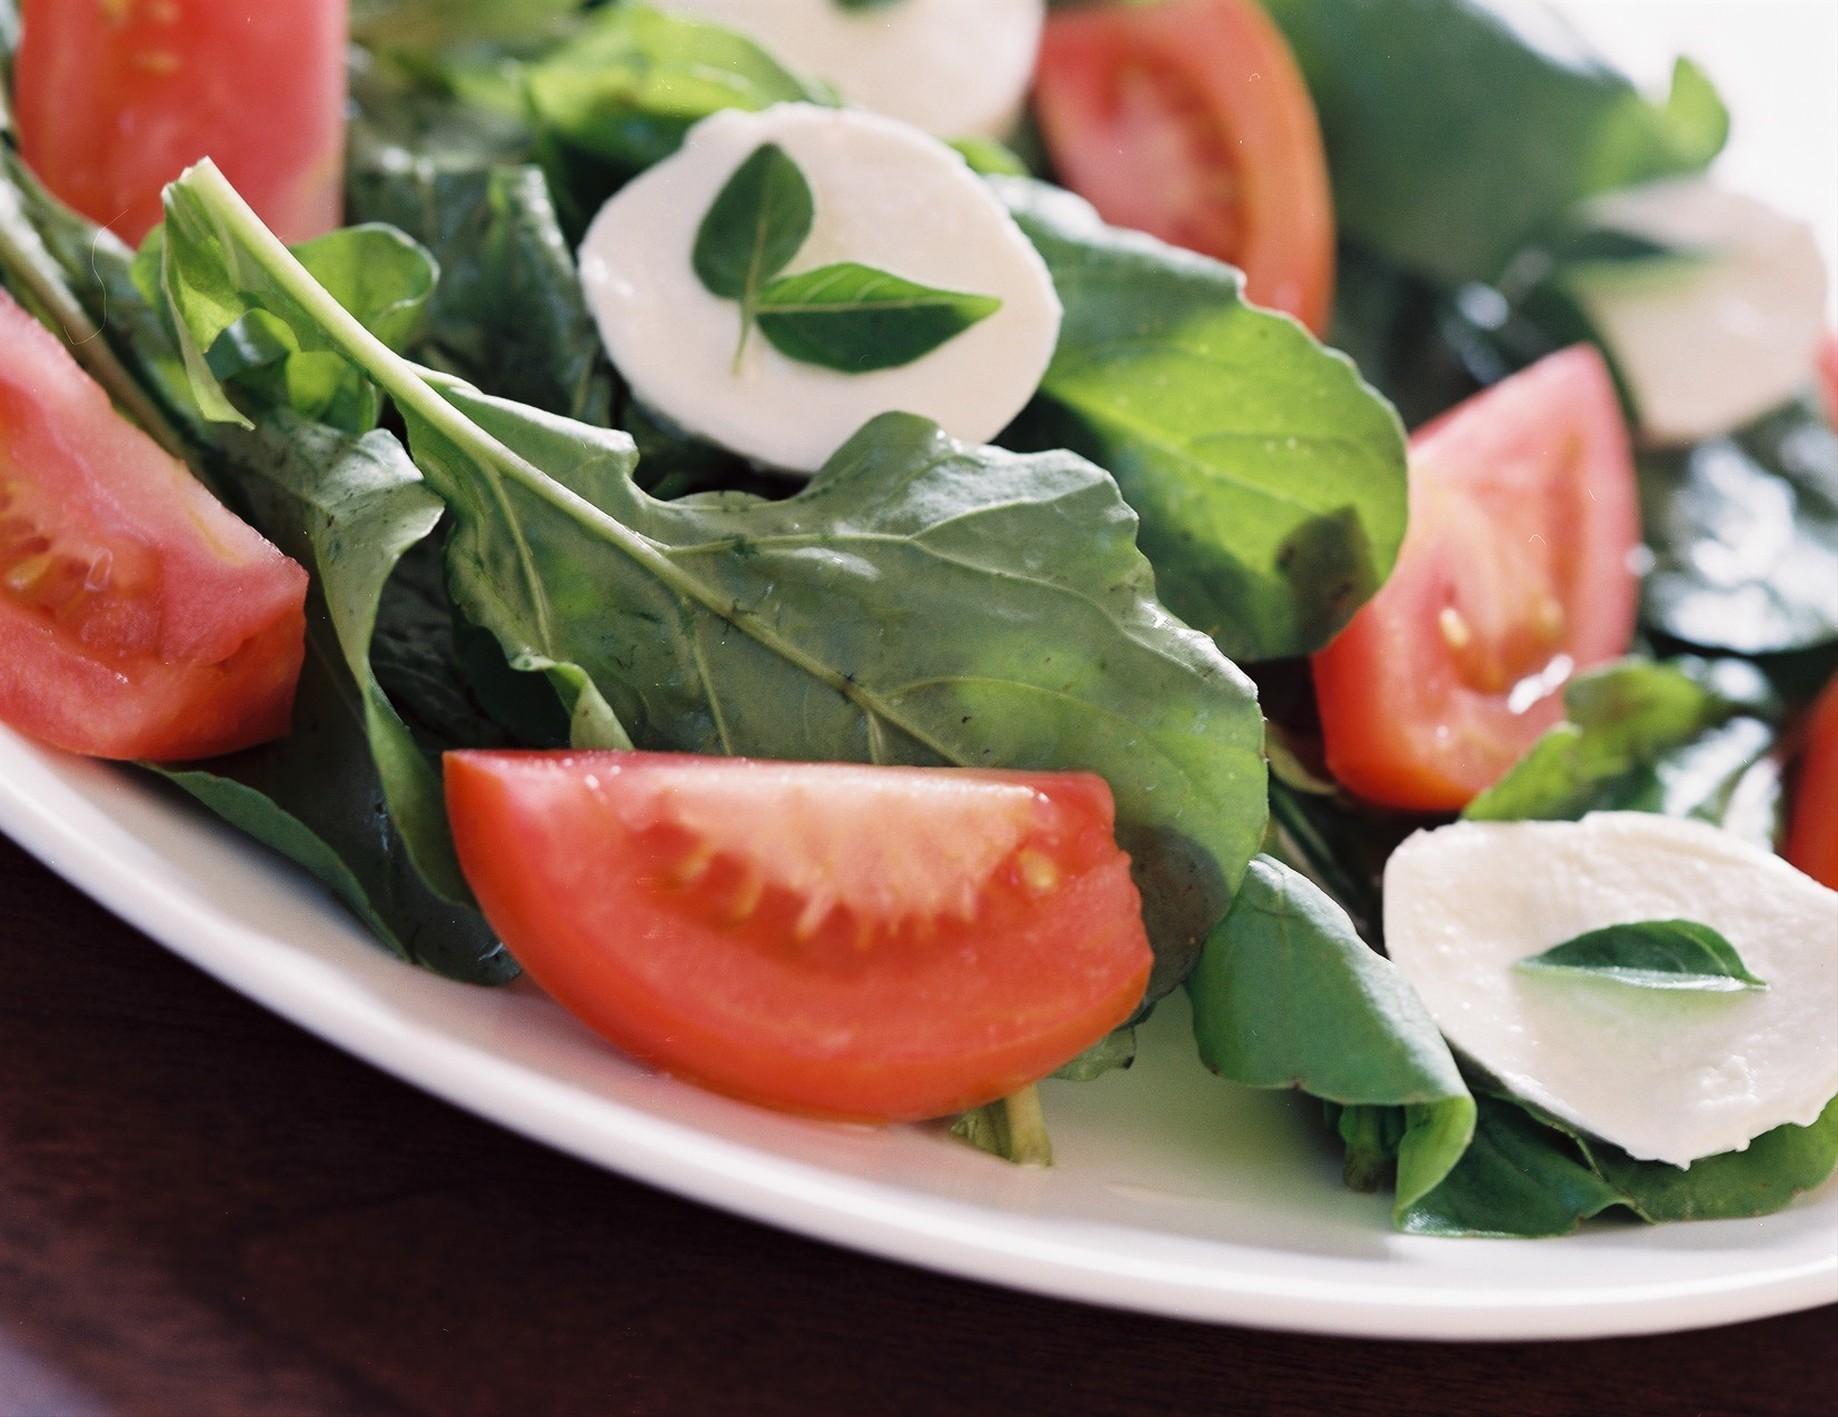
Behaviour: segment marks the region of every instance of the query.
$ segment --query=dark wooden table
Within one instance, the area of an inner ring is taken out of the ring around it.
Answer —
[[[1348,1342],[1217,1329],[1088,1309],[936,1277],[784,1235],[592,1170],[420,1095],[266,1014],[153,945],[0,841],[0,1417],[288,1417],[338,1413],[377,1417],[611,1417],[615,1414],[796,1414],[800,1417],[1257,1413],[1716,1414],[1803,1416],[1831,1410],[1835,1309],[1700,1335],[1562,1345],[1436,1346]]]

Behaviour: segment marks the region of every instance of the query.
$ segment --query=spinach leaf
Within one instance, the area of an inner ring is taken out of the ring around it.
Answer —
[[[1551,11],[1512,0],[1268,0],[1265,5],[1292,45],[1321,119],[1341,231],[1394,261],[1447,286],[1498,279],[1515,253],[1591,195],[1652,178],[1701,170],[1727,137],[1728,116],[1702,71],[1681,60],[1665,103],[1653,104],[1585,48]]]
[[[1400,1214],[1440,1183],[1461,1158],[1475,1127],[1475,1104],[1444,1041],[1415,992],[1389,962],[1361,942],[1345,913],[1306,879],[1266,855],[1254,859],[1228,915],[1212,934],[1186,987],[1193,1006],[1193,1028],[1203,1063],[1226,1079],[1254,1087],[1292,1087],[1348,1108],[1402,1107],[1407,1120],[1397,1147],[1397,1205]]]
[[[904,366],[923,356],[994,313],[1002,306],[997,297],[936,289],[858,263],[842,262],[774,280],[759,293],[756,316],[762,334],[787,357],[849,374]]]
[[[766,143],[754,151],[725,183],[698,227],[691,263],[706,290],[741,305],[741,334],[735,357],[737,367],[754,324],[787,357],[849,374],[902,366],[922,356],[1001,308],[996,298],[934,289],[858,263],[842,262],[790,276],[779,276],[810,235],[815,198],[799,168],[778,144]]]
[[[1643,454],[1639,464],[1643,522],[1655,564],[1643,584],[1646,622],[1687,643],[1753,654],[1805,649],[1838,641],[1838,435],[1810,399],[1786,407],[1737,432],[1682,451]]]
[[[419,158],[404,171],[355,179],[350,190],[353,218],[391,223],[427,248],[441,269],[420,339],[410,348],[414,357],[495,394],[586,422],[605,423],[610,418],[613,382],[542,172],[531,166],[444,168]]]
[[[717,296],[741,303],[744,317],[750,322],[762,286],[790,263],[810,233],[814,216],[814,196],[802,172],[778,143],[765,143],[744,160],[720,190],[700,224],[691,254],[693,268],[704,287]]]
[[[1213,636],[1233,658],[1259,660],[1304,654],[1320,648],[1380,586],[1395,561],[1405,522],[1405,447],[1397,417],[1344,357],[1324,350],[1292,319],[1245,305],[1240,274],[1224,265],[1103,224],[1086,202],[1042,183],[991,179],[1047,262],[1066,310],[1060,343],[1034,406],[1007,438],[1017,446],[1076,448],[1111,471],[1142,522],[1142,543],[1170,609]]]
[[[1767,843],[1774,834],[1780,797],[1778,766],[1771,759],[1777,736],[1770,722],[1777,709],[1766,681],[1756,669],[1740,662],[1681,659],[1663,663],[1631,659],[1577,676],[1565,693],[1568,720],[1545,733],[1503,779],[1471,802],[1463,816],[1478,820],[1573,820],[1595,810],[1641,810],[1702,819]]]
[[[1633,987],[1704,992],[1734,992],[1766,988],[1767,984],[1748,971],[1734,947],[1717,930],[1686,920],[1661,920],[1617,924],[1588,932],[1516,963],[1516,969],[1598,978]]]
[[[1119,840],[1133,857],[1158,958],[1154,993],[1183,977],[1261,840],[1266,809],[1261,723],[1252,686],[1208,641],[1173,620],[1153,599],[1153,572],[1135,547],[1136,523],[1104,472],[1066,452],[1029,457],[962,446],[919,418],[888,414],[865,427],[798,496],[777,503],[731,495],[658,503],[633,485],[631,440],[440,382],[393,354],[321,291],[208,163],[169,188],[166,287],[196,377],[210,379],[197,353],[253,305],[305,326],[304,343],[335,344],[388,392],[405,421],[416,460],[455,520],[448,565],[457,604],[521,660],[578,665],[581,685],[601,691],[640,745],[774,757],[1096,770],[1110,781],[1119,805]]]

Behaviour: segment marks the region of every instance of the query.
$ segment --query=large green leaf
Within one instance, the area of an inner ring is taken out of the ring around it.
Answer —
[[[1801,650],[1838,641],[1838,433],[1809,399],[1788,406],[1739,431],[1680,452],[1645,454],[1640,461],[1643,525],[1655,562],[1644,583],[1644,616],[1650,624],[1688,643],[1749,654]]]
[[[1304,654],[1324,645],[1388,576],[1402,539],[1406,515],[1405,444],[1397,417],[1344,357],[1323,349],[1294,320],[1244,304],[1240,274],[1216,262],[1101,223],[1088,204],[1047,184],[992,178],[1051,271],[1066,311],[1060,342],[1036,404],[1011,436],[1027,446],[1071,446],[1111,470],[1142,522],[1142,543],[1167,604],[1237,658],[1258,660]]]
[[[1400,264],[1448,285],[1497,280],[1519,248],[1560,222],[1584,197],[1647,179],[1700,170],[1719,152],[1727,133],[1727,114],[1700,70],[1681,62],[1667,101],[1655,105],[1587,49],[1548,7],[1508,0],[1266,0],[1266,7],[1286,34],[1309,84],[1327,145],[1340,229]]]
[[[1760,673],[1742,662],[1683,660],[1661,663],[1632,659],[1581,675],[1565,690],[1567,721],[1548,731],[1503,778],[1471,803],[1463,815],[1476,820],[1573,820],[1595,810],[1641,810],[1702,819],[1765,842],[1773,838],[1780,795],[1771,692]]]
[[[303,341],[337,345],[396,400],[417,461],[455,520],[449,563],[456,602],[518,658],[577,664],[641,745],[783,758],[1089,769],[1110,780],[1159,953],[1155,989],[1178,983],[1225,907],[1262,835],[1266,811],[1262,729],[1252,686],[1205,638],[1179,624],[1154,600],[1152,571],[1135,546],[1136,522],[1104,472],[1068,452],[1026,456],[961,446],[921,419],[887,414],[854,437],[800,495],[777,503],[734,495],[656,502],[633,484],[631,439],[435,381],[390,351],[329,299],[208,164],[169,188],[167,292],[195,351],[253,306],[312,326]]]
[[[1360,940],[1345,912],[1305,878],[1267,856],[1254,859],[1230,912],[1212,934],[1187,985],[1200,1057],[1220,1077],[1256,1088],[1292,1087],[1344,1107],[1403,1107],[1407,1119],[1397,1151],[1397,1204],[1400,1214],[1443,1180],[1460,1159],[1474,1131],[1475,1105],[1446,1043],[1414,990],[1389,962]]]

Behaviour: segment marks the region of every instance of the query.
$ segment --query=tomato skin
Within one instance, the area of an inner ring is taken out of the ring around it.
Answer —
[[[285,734],[303,655],[307,574],[214,500],[181,464],[120,415],[59,340],[0,291],[0,721],[55,747],[99,757],[170,761],[219,755]]]
[[[1036,78],[1035,107],[1043,136],[1059,176],[1113,224],[1135,228],[1242,268],[1252,302],[1291,313],[1319,335],[1331,314],[1335,254],[1332,198],[1319,124],[1304,81],[1283,36],[1254,0],[1169,0],[1142,8],[1109,6],[1056,10],[1047,19]]]
[[[1828,331],[1818,355],[1818,385],[1828,422],[1838,429],[1838,332]]]
[[[632,1056],[731,1096],[803,1114],[877,1122],[937,1117],[988,1103],[1055,1069],[1129,1018],[1145,991],[1151,960],[1127,857],[1115,846],[1110,789],[1092,775],[988,773],[823,764],[793,765],[654,753],[452,752],[445,759],[447,797],[461,863],[491,923],[529,973],[563,1006]],[[902,844],[948,841],[953,825],[976,831],[985,787],[1031,788],[1046,814],[1023,842],[1050,855],[1064,875],[1044,898],[1030,898],[1007,867],[986,882],[970,920],[937,915],[895,926],[856,915],[847,899],[810,934],[796,928],[808,899],[772,885],[747,891],[746,881],[800,835],[797,790],[847,811],[849,791],[869,781],[891,795],[849,840]],[[743,851],[712,856],[695,834],[672,836],[675,795],[707,773],[739,786],[762,771],[793,784],[786,795],[747,799],[765,818]],[[955,817],[926,819],[902,800],[914,779],[943,773],[972,797]],[[654,809],[662,825],[635,828]],[[700,873],[685,881],[685,859]]]
[[[286,242],[307,240],[339,225],[343,161],[347,0],[25,0],[15,83],[16,116],[24,159],[62,200],[134,245],[161,219],[161,188],[192,163],[210,155],[263,218]]]
[[[1382,805],[1424,811],[1457,811],[1499,778],[1538,737],[1562,718],[1562,689],[1575,672],[1620,657],[1631,643],[1636,618],[1639,517],[1632,457],[1611,376],[1594,348],[1579,345],[1549,357],[1471,399],[1420,430],[1410,441],[1410,525],[1392,578],[1312,664],[1329,768],[1353,793]]]
[[[1809,715],[1806,747],[1798,770],[1786,856],[1794,866],[1828,887],[1838,891],[1838,674],[1828,682]]]

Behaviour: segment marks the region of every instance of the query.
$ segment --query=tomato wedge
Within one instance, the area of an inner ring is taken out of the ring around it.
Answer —
[[[1828,332],[1819,352],[1818,363],[1818,384],[1827,418],[1834,427],[1838,427],[1838,333]]]
[[[1318,334],[1325,329],[1331,308],[1334,267],[1334,221],[1327,166],[1316,112],[1287,42],[1254,0],[1172,0],[1151,6],[1058,9],[1047,19],[1036,77],[1035,112],[1054,167],[1067,185],[1091,201],[1105,219],[1237,265],[1245,272],[1250,300],[1294,315]]]
[[[161,189],[187,166],[209,154],[282,239],[296,243],[327,232],[339,223],[345,119],[347,0],[24,0],[22,37],[14,75],[16,116],[23,156],[56,195],[135,245],[161,218]]]
[[[1818,699],[1809,718],[1807,743],[1797,776],[1786,855],[1791,864],[1828,887],[1838,890],[1838,676],[1834,676]]]
[[[940,1116],[990,1102],[1055,1069],[1127,1019],[1144,995],[1151,959],[1127,857],[1114,843],[1111,791],[1095,775],[797,764],[652,753],[457,752],[446,756],[446,791],[461,863],[491,923],[528,972],[565,1007],[631,1055],[730,1095],[800,1113],[878,1122]]]
[[[303,654],[306,573],[215,501],[181,464],[113,410],[106,393],[78,366],[63,343],[0,291],[0,721],[54,746],[94,756],[175,760],[217,755],[285,734]]]
[[[1419,810],[1457,810],[1498,779],[1537,737],[1561,718],[1563,687],[1576,671],[1621,656],[1630,645],[1636,617],[1639,517],[1631,451],[1611,377],[1599,354],[1579,345],[1554,355],[1481,393],[1420,431],[1410,442],[1410,526],[1392,578],[1312,664],[1329,768],[1352,792],[1379,804]]]

